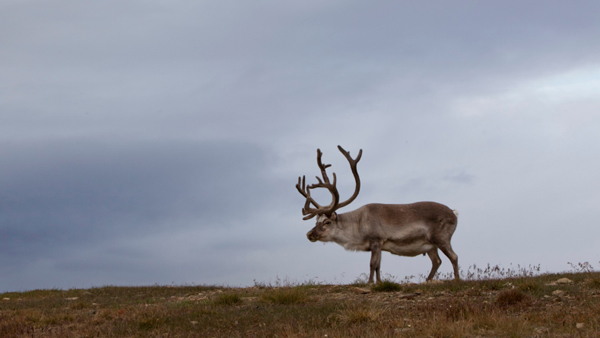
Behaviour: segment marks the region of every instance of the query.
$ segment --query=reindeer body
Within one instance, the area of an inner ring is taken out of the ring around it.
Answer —
[[[348,160],[357,183],[355,192],[349,200],[339,204],[339,195],[336,188],[335,173],[333,183],[328,180],[325,170],[328,166],[321,163],[321,153],[319,149],[317,159],[324,180],[317,178],[320,183],[305,187],[305,179],[299,180],[296,186],[299,192],[307,198],[303,210],[304,220],[317,216],[316,226],[308,232],[307,236],[310,241],[336,242],[347,250],[358,251],[371,251],[371,257],[369,283],[373,283],[376,274],[377,283],[381,282],[380,273],[381,251],[387,251],[393,254],[403,256],[414,256],[427,253],[432,262],[432,269],[426,280],[432,280],[441,263],[438,253],[438,248],[449,258],[453,266],[455,279],[459,279],[458,266],[458,258],[452,248],[450,242],[457,225],[457,213],[446,206],[435,202],[420,202],[409,204],[368,204],[350,212],[338,214],[334,211],[356,199],[360,188],[360,182],[356,167],[363,151],[353,161],[347,152],[338,147]],[[328,188],[332,194],[333,200],[329,206],[323,208],[310,197],[310,190],[317,187]],[[311,203],[317,208],[311,208]]]

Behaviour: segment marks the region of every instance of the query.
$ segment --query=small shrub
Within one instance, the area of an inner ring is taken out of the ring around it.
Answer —
[[[285,305],[305,302],[308,298],[308,296],[305,288],[291,287],[283,287],[281,288],[277,288],[264,293],[261,295],[261,299],[265,301],[270,302],[277,304],[281,304]]]
[[[496,304],[500,306],[510,306],[522,303],[527,304],[530,300],[530,296],[518,289],[511,289],[500,292],[496,300]]]
[[[482,280],[481,283],[481,287],[485,290],[494,290],[492,291],[501,290],[503,287],[502,280]]]
[[[214,300],[214,304],[221,305],[233,305],[241,303],[242,301],[241,297],[237,294],[233,293],[223,293],[225,294],[221,294]]]
[[[590,279],[586,280],[586,283],[588,287],[595,289],[600,289],[600,278],[593,278],[595,279]]]
[[[381,283],[375,284],[371,289],[375,292],[397,292],[402,290],[402,288],[400,284],[395,283],[391,281],[382,281]]]
[[[535,292],[540,290],[541,288],[540,283],[533,280],[529,280],[525,281],[518,286],[519,290],[526,292]]]

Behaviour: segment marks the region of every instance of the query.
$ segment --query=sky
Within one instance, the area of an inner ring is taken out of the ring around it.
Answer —
[[[364,150],[358,168],[362,183],[358,199],[338,212],[348,212],[368,203],[408,203],[434,200],[460,212],[452,243],[464,272],[474,265],[539,266],[543,273],[569,270],[569,263],[588,262],[597,269],[600,262],[600,67],[600,1],[337,1],[236,1],[146,0],[81,2],[73,0],[1,0],[0,9],[0,292],[50,288],[86,288],[110,285],[202,285],[249,286],[259,283],[291,282],[352,283],[369,271],[370,253],[346,251],[335,243],[310,243],[306,237],[315,220],[302,221],[303,198],[294,187],[300,175],[312,183],[317,175],[316,148],[337,175],[342,201],[351,195],[355,186],[347,161],[336,148],[342,145],[353,156]],[[427,275],[432,265],[427,257],[398,257],[384,252],[381,272],[391,278]],[[449,260],[442,255],[441,273],[452,272]],[[315,195],[322,204],[330,203],[327,194]]]

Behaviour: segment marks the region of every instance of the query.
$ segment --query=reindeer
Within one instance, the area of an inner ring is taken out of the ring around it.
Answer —
[[[458,257],[451,247],[451,238],[457,226],[457,213],[446,206],[435,202],[420,202],[409,204],[368,204],[350,212],[338,214],[337,210],[350,204],[358,196],[360,189],[360,180],[357,170],[357,165],[362,155],[362,148],[355,159],[339,145],[338,150],[347,158],[356,182],[355,191],[349,199],[340,203],[339,193],[336,187],[336,174],[333,172],[333,183],[329,179],[325,170],[332,165],[324,165],[321,160],[322,152],[317,148],[317,162],[323,179],[316,177],[318,183],[306,186],[305,177],[299,178],[295,188],[306,198],[302,211],[304,221],[317,216],[315,225],[306,235],[310,241],[335,242],[349,251],[371,251],[369,284],[373,284],[375,273],[377,284],[381,282],[380,274],[381,252],[386,251],[396,255],[413,257],[421,254],[428,255],[432,263],[432,269],[426,281],[432,280],[441,264],[441,260],[438,254],[438,248],[449,258],[453,266],[455,280],[459,280]],[[326,206],[321,206],[311,197],[310,189],[325,188],[332,194],[332,202]]]

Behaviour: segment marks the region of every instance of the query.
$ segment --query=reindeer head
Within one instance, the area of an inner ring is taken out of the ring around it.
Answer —
[[[335,232],[335,227],[337,224],[337,216],[335,212],[331,216],[321,215],[317,216],[316,224],[307,234],[307,238],[312,242],[321,241],[326,242],[331,241],[332,237]]]
[[[308,239],[313,242],[318,240],[327,241],[330,239],[332,230],[336,223],[337,219],[336,210],[348,205],[357,197],[360,190],[360,179],[357,170],[357,164],[363,154],[361,149],[356,159],[352,159],[349,153],[340,146],[338,146],[339,151],[347,158],[356,182],[355,190],[352,196],[347,200],[341,203],[339,201],[339,193],[336,187],[336,174],[333,172],[333,182],[330,182],[325,169],[332,165],[324,165],[321,160],[322,152],[317,148],[317,162],[322,174],[322,178],[316,177],[318,183],[306,186],[305,181],[305,176],[299,178],[295,188],[306,198],[305,204],[302,210],[304,221],[317,216],[317,222],[315,227],[307,233]],[[327,206],[321,206],[310,196],[310,190],[315,188],[327,188],[332,195],[332,202]]]

